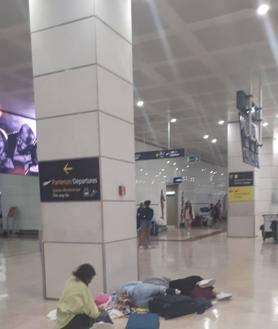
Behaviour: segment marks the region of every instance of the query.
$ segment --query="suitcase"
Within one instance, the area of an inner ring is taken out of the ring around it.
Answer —
[[[158,236],[159,232],[159,228],[157,224],[154,222],[152,222],[151,231],[151,236]]]
[[[159,318],[157,314],[148,313],[144,314],[140,314],[134,313],[129,316],[129,317],[126,329],[159,329],[160,325]]]
[[[191,294],[191,296],[194,298],[204,298],[208,300],[212,300],[216,298],[216,294],[214,293],[213,288],[208,287],[206,288],[202,288],[198,286],[196,286],[192,289]]]
[[[197,309],[196,304],[192,298],[188,296],[176,295],[168,295],[164,296],[158,296],[153,299],[149,304],[149,308],[152,313],[156,313],[165,318],[166,319],[170,319],[182,316],[189,314],[196,313]]]

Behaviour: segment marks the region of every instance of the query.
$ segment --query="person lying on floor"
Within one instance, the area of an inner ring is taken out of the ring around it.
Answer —
[[[149,302],[151,300],[156,296],[161,295],[172,294],[181,294],[177,289],[171,289],[164,285],[158,285],[150,283],[146,283],[139,281],[133,281],[127,283],[120,287],[117,295],[122,296],[129,298],[130,301],[134,306],[139,307],[148,308]]]
[[[171,280],[167,278],[153,278],[147,279],[142,282],[146,283],[150,283],[158,285],[162,285],[167,288],[176,289],[180,291],[182,295],[187,296],[194,298],[204,298],[208,300],[218,299],[219,300],[224,300],[232,298],[232,294],[228,293],[216,293],[214,290],[215,279],[204,279],[199,276],[195,275],[175,280]]]
[[[57,314],[56,329],[90,329],[94,323],[102,321],[112,323],[112,322],[109,316],[106,312],[99,312],[98,308],[95,303],[92,297],[88,286],[96,274],[96,272],[93,266],[89,264],[82,264],[73,272],[71,277],[66,282],[60,299],[57,306]]]

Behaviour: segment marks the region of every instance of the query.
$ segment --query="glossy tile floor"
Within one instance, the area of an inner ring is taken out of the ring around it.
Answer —
[[[161,321],[161,329],[190,329],[200,328],[207,329],[259,329],[264,328],[269,329],[278,328],[278,245],[270,242],[263,244],[260,238],[254,239],[227,239],[225,233],[192,242],[184,241],[166,241],[154,242],[154,249],[140,250],[141,278],[156,275],[164,275],[173,278],[181,277],[193,274],[198,274],[204,277],[215,277],[217,280],[216,289],[224,291],[232,292],[234,296],[232,301],[219,303],[213,308],[202,315],[192,315],[169,321]],[[42,288],[40,256],[38,242],[33,240],[0,240],[0,329],[32,329],[53,328],[53,323],[47,320],[44,315],[50,310],[55,308],[56,303],[52,301],[43,301],[42,296]],[[115,327],[120,328],[125,328],[125,321],[119,321]]]
[[[160,233],[158,237],[152,237],[153,242],[154,241],[180,241],[193,240],[197,239],[201,237],[205,237],[211,235],[217,234],[226,230],[226,226],[225,223],[222,224],[220,223],[212,227],[202,228],[194,228],[188,231],[187,229],[177,229],[177,228],[173,226],[169,226],[167,230]]]

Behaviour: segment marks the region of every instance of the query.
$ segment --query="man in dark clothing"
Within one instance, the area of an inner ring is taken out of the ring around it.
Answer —
[[[137,230],[140,229],[142,221],[143,221],[144,217],[144,204],[141,202],[137,210]]]
[[[150,242],[150,234],[152,222],[154,216],[154,212],[152,208],[150,206],[151,202],[150,200],[146,200],[144,203],[145,208],[142,209],[144,209],[143,214],[143,219],[141,223],[141,229],[139,243],[139,247],[143,247],[147,248],[151,247]]]

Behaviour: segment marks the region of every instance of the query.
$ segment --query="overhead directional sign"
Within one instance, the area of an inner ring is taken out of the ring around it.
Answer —
[[[143,152],[139,152],[135,153],[135,159],[136,161],[145,160],[151,160],[158,159],[173,158],[184,157],[185,155],[184,149],[172,149],[168,150],[162,150]]]
[[[200,155],[192,154],[190,155],[188,155],[187,158],[187,162],[191,162],[189,163],[195,162],[199,162],[200,160]]]
[[[75,201],[79,201],[100,200],[100,189],[99,166],[99,158],[84,158],[82,159],[63,160],[42,162],[39,164],[40,176],[40,187],[41,201],[45,202],[58,201],[56,202]]]

